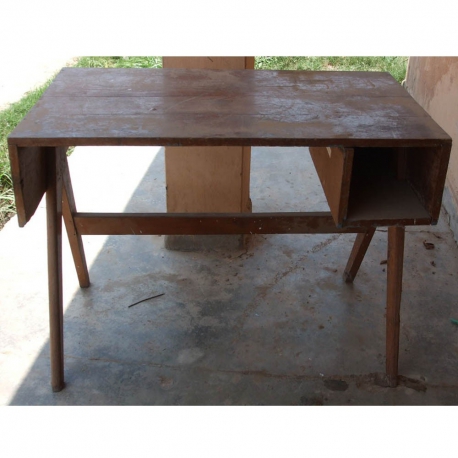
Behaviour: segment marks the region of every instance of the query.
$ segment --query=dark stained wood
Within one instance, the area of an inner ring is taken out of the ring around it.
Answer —
[[[353,233],[364,232],[368,229],[361,227],[349,227],[341,229],[336,228],[332,215],[328,212],[313,212],[308,213],[269,213],[235,214],[219,213],[215,214],[199,213],[149,213],[145,214],[113,213],[75,213],[74,220],[78,233],[82,235],[204,235],[227,234],[281,234]]]
[[[354,280],[362,262],[375,232],[375,228],[371,227],[364,233],[357,234],[350,256],[344,271],[343,278],[346,283],[352,283]]]
[[[48,272],[49,305],[50,337],[51,381],[53,391],[61,391],[65,385],[64,381],[63,324],[63,303],[62,280],[62,172],[63,154],[55,148],[48,148],[46,152],[48,175],[46,195],[47,223]]]
[[[63,184],[63,203],[62,207],[63,215],[72,254],[80,286],[80,287],[85,288],[90,287],[90,282],[88,270],[84,251],[84,247],[81,235],[77,231],[73,217],[77,210],[72,187],[68,164],[65,154],[63,150],[63,162],[62,166]]]
[[[9,137],[9,143],[24,146],[48,144],[60,146],[79,145],[244,146],[435,146],[451,143],[450,138],[388,73],[366,72],[319,72],[174,69],[75,69],[63,69],[37,104]]]
[[[400,311],[402,288],[404,246],[405,230],[403,226],[393,226],[388,228],[388,249],[387,272],[387,296],[386,319],[386,372],[390,386],[397,387],[398,369],[399,345],[400,325]]]
[[[250,188],[251,166],[251,147],[246,147],[242,147],[242,166],[241,175],[242,179],[241,186],[241,211],[245,213],[252,213],[252,202],[250,196]],[[243,177],[248,177],[244,180]]]
[[[319,94],[313,93],[307,100],[297,99],[283,87],[281,90],[272,90],[263,94],[258,94],[253,101],[247,94],[228,94],[223,92],[213,95],[190,96],[152,97],[110,97],[106,96],[92,97],[71,96],[63,98],[45,97],[36,105],[37,113],[47,111],[54,116],[81,116],[92,114],[96,116],[106,115],[112,117],[121,115],[127,117],[140,117],[179,116],[187,115],[192,117],[196,115],[204,116],[214,112],[220,115],[233,116],[239,115],[250,116],[265,116],[272,120],[282,121],[287,113],[287,119],[295,122],[316,120],[317,113],[321,118],[334,117],[339,119],[349,116],[355,115],[355,111],[361,109],[361,103],[367,103],[366,109],[368,113],[377,110],[378,117],[417,118],[429,118],[420,106],[411,104],[409,99],[389,96],[379,99],[371,99],[355,96],[350,99],[343,94],[337,94],[325,105],[321,107],[322,99]],[[55,106],[56,99],[61,102]]]
[[[364,181],[360,182],[352,181],[348,209],[347,218],[344,222],[344,225],[353,225],[359,222],[369,222],[375,226],[387,226],[396,224],[409,225],[427,225],[431,224],[431,217],[429,213],[421,203],[417,195],[408,182],[400,181],[386,177],[377,178],[375,177],[370,181]]]
[[[46,152],[45,148],[35,147],[17,147],[14,145],[9,145],[9,153],[13,185],[16,203],[19,226],[22,227],[28,222],[35,212],[46,190],[47,185],[46,174]]]
[[[446,167],[449,159],[447,151],[442,148],[411,148],[396,147],[392,148],[355,148],[354,151],[347,218],[350,225],[356,220],[371,220],[380,226],[383,219],[387,225],[410,224],[400,221],[404,218],[414,219],[414,224],[431,224],[438,215],[442,193],[445,182]],[[432,201],[439,202],[439,207],[433,207]],[[436,192],[440,195],[438,199]]]
[[[318,147],[310,147],[309,150],[328,203],[336,225],[341,226],[343,221],[347,215],[348,204],[353,160],[353,149],[349,148],[327,147],[328,148]]]
[[[245,57],[245,69],[250,69],[254,70],[255,66],[255,60],[254,56],[249,56]]]
[[[437,148],[420,148],[413,150],[407,149],[406,168],[406,175],[420,201],[428,211],[432,219],[432,224],[436,224],[439,218],[443,192],[450,154],[451,146],[447,145]]]
[[[386,371],[391,386],[396,386],[398,373],[399,327],[405,225],[428,224],[438,217],[452,140],[389,74],[373,72],[321,72],[190,70],[168,69],[63,69],[39,101],[10,135],[8,140],[20,226],[24,225],[33,214],[42,195],[46,190],[48,237],[48,265],[52,386],[56,392],[64,387],[61,227],[62,215],[62,178],[66,183],[65,208],[70,236],[78,257],[85,258],[80,236],[88,234],[170,234],[183,235],[192,234],[359,233],[347,267],[347,279],[354,279],[376,226],[388,226],[388,250]],[[200,214],[128,214],[76,213],[69,177],[65,169],[63,147],[75,145],[248,146],[300,146],[353,149],[353,164],[344,157],[332,175],[338,179],[336,195],[332,195],[333,209],[341,228],[336,228],[332,213]]]
[[[334,95],[344,92],[351,95],[371,94],[376,97],[385,96],[389,93],[395,96],[411,98],[407,91],[387,72],[297,71],[257,71],[241,76],[241,70],[201,69],[172,69],[168,68],[158,69],[116,69],[64,68],[55,79],[52,86],[48,89],[46,95],[54,96],[79,95],[78,91],[87,96],[113,95],[120,96],[163,96],[198,93],[203,89],[210,93],[223,88],[225,92],[252,94],[260,90],[266,90],[287,88],[289,93],[305,90],[311,92],[326,92]]]
[[[403,181],[407,180],[407,171],[408,173],[407,162],[408,148],[397,148],[396,151],[396,156],[397,156],[395,161],[397,170],[396,171],[396,176],[397,180],[399,180]]]

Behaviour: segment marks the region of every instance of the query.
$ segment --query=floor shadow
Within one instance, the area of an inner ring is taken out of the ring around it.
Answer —
[[[49,343],[45,345],[12,400],[11,405],[215,405],[417,404],[436,403],[437,397],[415,390],[407,396],[402,389],[389,390],[374,383],[374,374],[384,370],[384,308],[385,272],[379,261],[385,258],[385,233],[377,232],[357,281],[350,286],[343,283],[341,275],[354,239],[353,235],[324,235],[306,236],[288,235],[254,236],[247,251],[218,250],[190,253],[165,250],[162,236],[109,236],[99,248],[95,237],[84,237],[85,249],[94,256],[90,268],[91,286],[87,289],[78,289],[73,276],[74,293],[67,306],[64,319],[66,388],[61,393],[52,393],[49,384]],[[251,194],[254,211],[326,211],[327,205],[306,148],[254,148],[252,155]],[[165,211],[164,152],[153,154],[147,169],[124,208],[126,212]],[[112,188],[103,188],[103,205],[116,207],[116,187],[122,187],[125,171],[121,162],[108,167]],[[79,211],[89,211],[91,199],[81,205],[78,198],[78,181],[87,186],[89,178],[78,172],[73,178]],[[410,334],[410,341],[401,342],[410,351],[421,339]],[[444,394],[453,403],[457,398],[456,388]],[[414,306],[408,294],[404,305],[408,311]],[[429,360],[420,362],[413,370],[422,371]],[[157,296],[131,307],[136,301]],[[426,292],[423,301],[432,299]],[[104,207],[102,211],[117,211]]]

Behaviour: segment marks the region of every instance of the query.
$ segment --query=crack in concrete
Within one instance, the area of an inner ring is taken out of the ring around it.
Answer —
[[[377,372],[364,374],[352,374],[319,376],[303,374],[282,374],[269,372],[265,370],[235,370],[210,368],[203,366],[179,366],[150,362],[132,362],[107,358],[87,357],[66,354],[65,357],[74,359],[98,362],[104,362],[134,366],[145,366],[178,371],[195,370],[209,373],[222,374],[241,375],[251,377],[257,377],[295,381],[308,381],[312,382],[317,381],[343,381],[349,383],[354,383],[358,389],[363,389],[373,387],[389,390],[393,389],[385,384],[386,374]],[[435,384],[399,375],[398,388],[403,388],[407,387],[419,392],[426,392],[428,388],[435,389],[449,389],[458,390],[458,385],[446,384]]]

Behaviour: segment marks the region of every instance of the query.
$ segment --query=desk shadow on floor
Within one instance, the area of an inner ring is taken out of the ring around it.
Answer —
[[[355,284],[347,286],[341,278],[355,235],[288,235],[254,236],[246,251],[215,250],[189,253],[165,250],[162,236],[109,236],[90,265],[91,286],[87,289],[77,288],[66,309],[64,318],[66,387],[61,393],[52,393],[50,386],[49,343],[45,345],[13,399],[11,405],[219,405],[414,404],[437,403],[437,396],[418,391],[407,393],[405,387],[391,390],[371,382],[373,373],[384,372],[384,295],[386,278],[379,261],[386,256],[386,235],[377,231]],[[327,206],[306,148],[288,148],[287,154],[277,148],[252,148],[251,195],[254,211],[325,211]],[[164,153],[162,149],[153,159],[124,208],[126,212],[165,211]],[[410,310],[414,305],[407,294],[403,306]],[[95,239],[89,236],[82,239],[88,247]],[[114,175],[123,173],[121,164],[111,166],[120,168]],[[426,291],[425,301],[432,299]]]

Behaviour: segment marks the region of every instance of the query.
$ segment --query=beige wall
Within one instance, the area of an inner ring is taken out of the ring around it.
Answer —
[[[408,91],[414,98],[428,113],[452,138],[452,150],[443,201],[443,205],[449,216],[449,223],[455,235],[455,239],[458,243],[458,57],[410,57],[409,61],[405,86]]]

